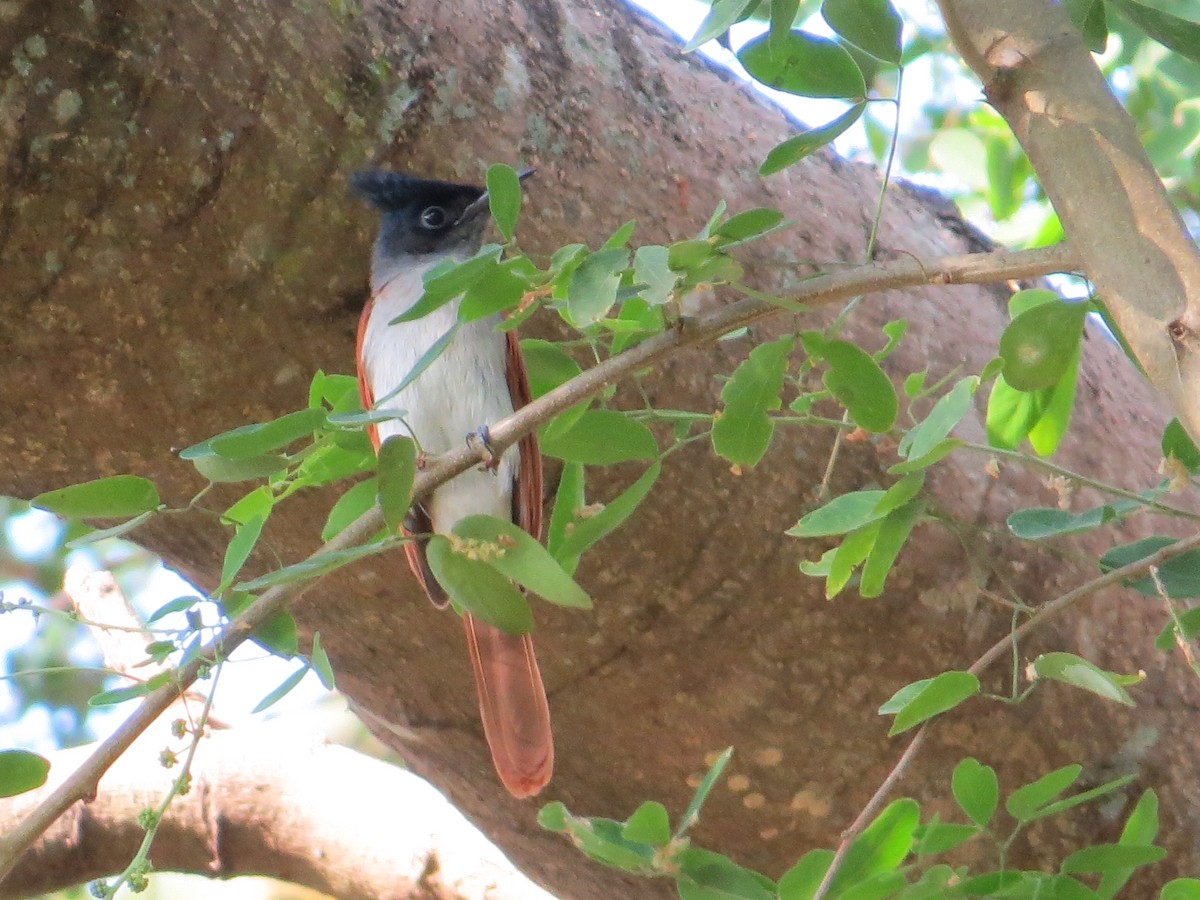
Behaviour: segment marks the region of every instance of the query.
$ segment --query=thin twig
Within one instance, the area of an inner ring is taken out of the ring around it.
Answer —
[[[149,693],[125,722],[97,746],[96,750],[11,832],[0,839],[0,882],[9,874],[20,857],[52,823],[76,802],[93,795],[100,777],[135,740],[213,660],[225,658],[271,616],[295,602],[318,582],[280,585],[267,590],[208,643],[192,661],[180,669],[176,681]],[[1034,277],[1078,268],[1076,253],[1064,243],[1050,248],[955,256],[924,263],[910,258],[866,265],[806,280],[788,301],[812,307],[838,302],[857,294],[933,284],[978,284]],[[649,339],[614,357],[610,357],[490,427],[492,450],[498,454],[563,411],[637,371],[687,347],[712,342],[728,332],[783,312],[780,307],[758,299],[744,299],[690,320],[687,324]],[[481,461],[480,449],[463,447],[429,461],[416,475],[413,498],[419,498]],[[385,525],[378,507],[366,513],[315,552],[313,556],[349,549],[367,541]]]
[[[1163,548],[1150,555],[1104,574],[1041,606],[1028,620],[990,648],[966,670],[977,677],[993,662],[1017,642],[1061,613],[1080,600],[1110,586],[1145,575],[1169,560],[1200,547],[1200,532]],[[936,721],[931,719],[921,726],[892,769],[848,829],[844,831],[833,859],[811,900],[821,900],[826,896],[852,844],[867,826],[925,741],[928,728]]]

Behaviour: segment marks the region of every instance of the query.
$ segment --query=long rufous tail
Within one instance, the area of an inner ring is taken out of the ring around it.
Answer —
[[[467,614],[463,617],[468,646],[475,677],[482,722],[496,771],[508,791],[518,799],[537,795],[552,776],[554,750],[547,699],[536,660],[531,635],[510,635]]]

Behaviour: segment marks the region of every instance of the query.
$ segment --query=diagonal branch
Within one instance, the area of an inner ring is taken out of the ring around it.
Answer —
[[[605,388],[688,347],[711,342],[733,330],[785,312],[794,312],[795,303],[811,308],[844,301],[861,294],[926,285],[977,284],[1029,278],[1076,269],[1078,259],[1067,244],[1043,249],[948,257],[924,263],[913,258],[877,263],[810,278],[788,300],[788,309],[757,299],[743,299],[686,322],[679,328],[660,334],[614,357],[605,360],[489,428],[493,452],[500,452],[581,400],[599,394]],[[200,672],[226,656],[273,615],[293,604],[317,582],[271,587],[212,639],[193,660],[178,671],[175,681],[148,694],[128,719],[12,831],[0,839],[0,882],[8,875],[20,857],[48,827],[74,803],[94,796],[101,776],[198,676]],[[482,449],[465,447],[430,461],[415,477],[414,498],[420,498],[481,460]],[[313,556],[349,549],[367,541],[385,525],[377,508],[365,514],[315,552]]]
[[[1001,655],[1007,653],[1016,643],[1078,602],[1106,588],[1141,577],[1152,572],[1169,560],[1200,548],[1200,532],[1162,548],[1150,555],[1097,577],[1040,606],[1032,616],[982,654],[966,671],[978,676]],[[812,900],[820,900],[826,896],[853,842],[865,830],[924,743],[935,718],[922,724],[891,770],[848,829],[844,832],[834,857]]]
[[[1200,255],[1140,142],[1134,122],[1117,101],[1062,5],[1033,0],[939,0],[940,9],[955,47],[982,82],[985,95],[1013,130],[1062,222],[1067,239],[1078,249],[1085,273],[1108,308],[1152,385],[1170,401],[1194,439],[1200,436]]]

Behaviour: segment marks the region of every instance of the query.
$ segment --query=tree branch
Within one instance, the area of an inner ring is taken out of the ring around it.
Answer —
[[[959,53],[981,79],[986,97],[1011,126],[1060,218],[1068,240],[1079,251],[1083,266],[1152,384],[1171,403],[1195,440],[1200,434],[1200,268],[1200,256],[1140,142],[1134,122],[1121,107],[1061,5],[1034,0],[938,0],[947,29]]]
[[[156,869],[225,878],[252,874],[272,876],[347,900],[418,897],[445,900],[551,900],[550,896],[526,878],[432,786],[405,770],[340,746],[325,745],[281,722],[209,734],[192,767],[191,790],[176,799],[160,826],[152,854]],[[144,808],[156,806],[175,773],[157,762],[161,747],[175,744],[160,719],[105,775],[97,799],[58,820],[39,840],[0,889],[0,900],[32,896],[109,875],[125,866],[145,836],[137,818]],[[49,791],[48,787],[0,805],[0,832],[6,832]],[[52,755],[53,771],[68,771],[93,749],[85,746]]]
[[[133,714],[35,809],[0,841],[0,884],[23,853],[72,803],[94,797],[100,776],[173,701],[196,680],[200,672],[226,656],[274,614],[290,606],[318,582],[272,587],[220,632],[191,662],[179,670],[175,683],[157,689],[145,697]],[[797,304],[813,308],[873,292],[936,284],[974,284],[1028,278],[1075,269],[1077,257],[1068,245],[1033,250],[948,257],[924,263],[914,258],[871,264],[809,279],[788,299],[790,308]],[[601,393],[606,387],[685,348],[713,341],[733,330],[782,313],[795,311],[755,299],[743,299],[686,322],[682,327],[660,334],[614,357],[605,360],[490,427],[490,443],[497,454],[577,402]],[[482,449],[465,447],[430,461],[416,476],[413,496],[418,499],[481,460]],[[365,542],[385,524],[377,509],[366,513],[312,555],[345,550]]]
[[[1044,625],[1079,601],[1111,586],[1146,575],[1168,561],[1200,547],[1200,532],[1167,546],[1146,557],[1101,575],[1043,605],[1026,621],[992,646],[966,670],[977,677],[1002,654],[1007,653],[1016,642]],[[851,845],[870,823],[925,741],[929,728],[938,720],[934,719],[922,724],[897,762],[848,829],[844,832],[834,857],[812,900],[819,900],[826,896]]]

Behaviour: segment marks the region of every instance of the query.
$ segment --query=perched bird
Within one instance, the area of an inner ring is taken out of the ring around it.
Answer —
[[[353,174],[350,185],[382,214],[371,266],[371,296],[361,316],[357,342],[358,379],[363,407],[404,410],[404,417],[370,426],[375,450],[391,435],[410,435],[425,455],[437,455],[461,446],[468,435],[507,416],[531,399],[524,364],[515,332],[498,332],[499,315],[461,325],[445,350],[405,388],[389,398],[430,347],[457,323],[458,300],[412,322],[388,324],[413,306],[424,293],[422,274],[445,259],[464,260],[477,253],[488,218],[488,197],[484,188],[413,177],[402,173],[374,170]],[[537,794],[552,777],[553,747],[548,705],[530,635],[512,636],[467,614],[463,617],[484,730],[498,776],[512,795],[523,798]],[[410,510],[405,530],[416,536],[447,532],[462,518],[479,513],[510,520],[538,538],[542,527],[542,466],[535,435],[529,435],[483,469],[472,468],[446,483]],[[448,600],[425,560],[425,542],[418,537],[406,545],[410,566],[432,601],[441,608]]]

